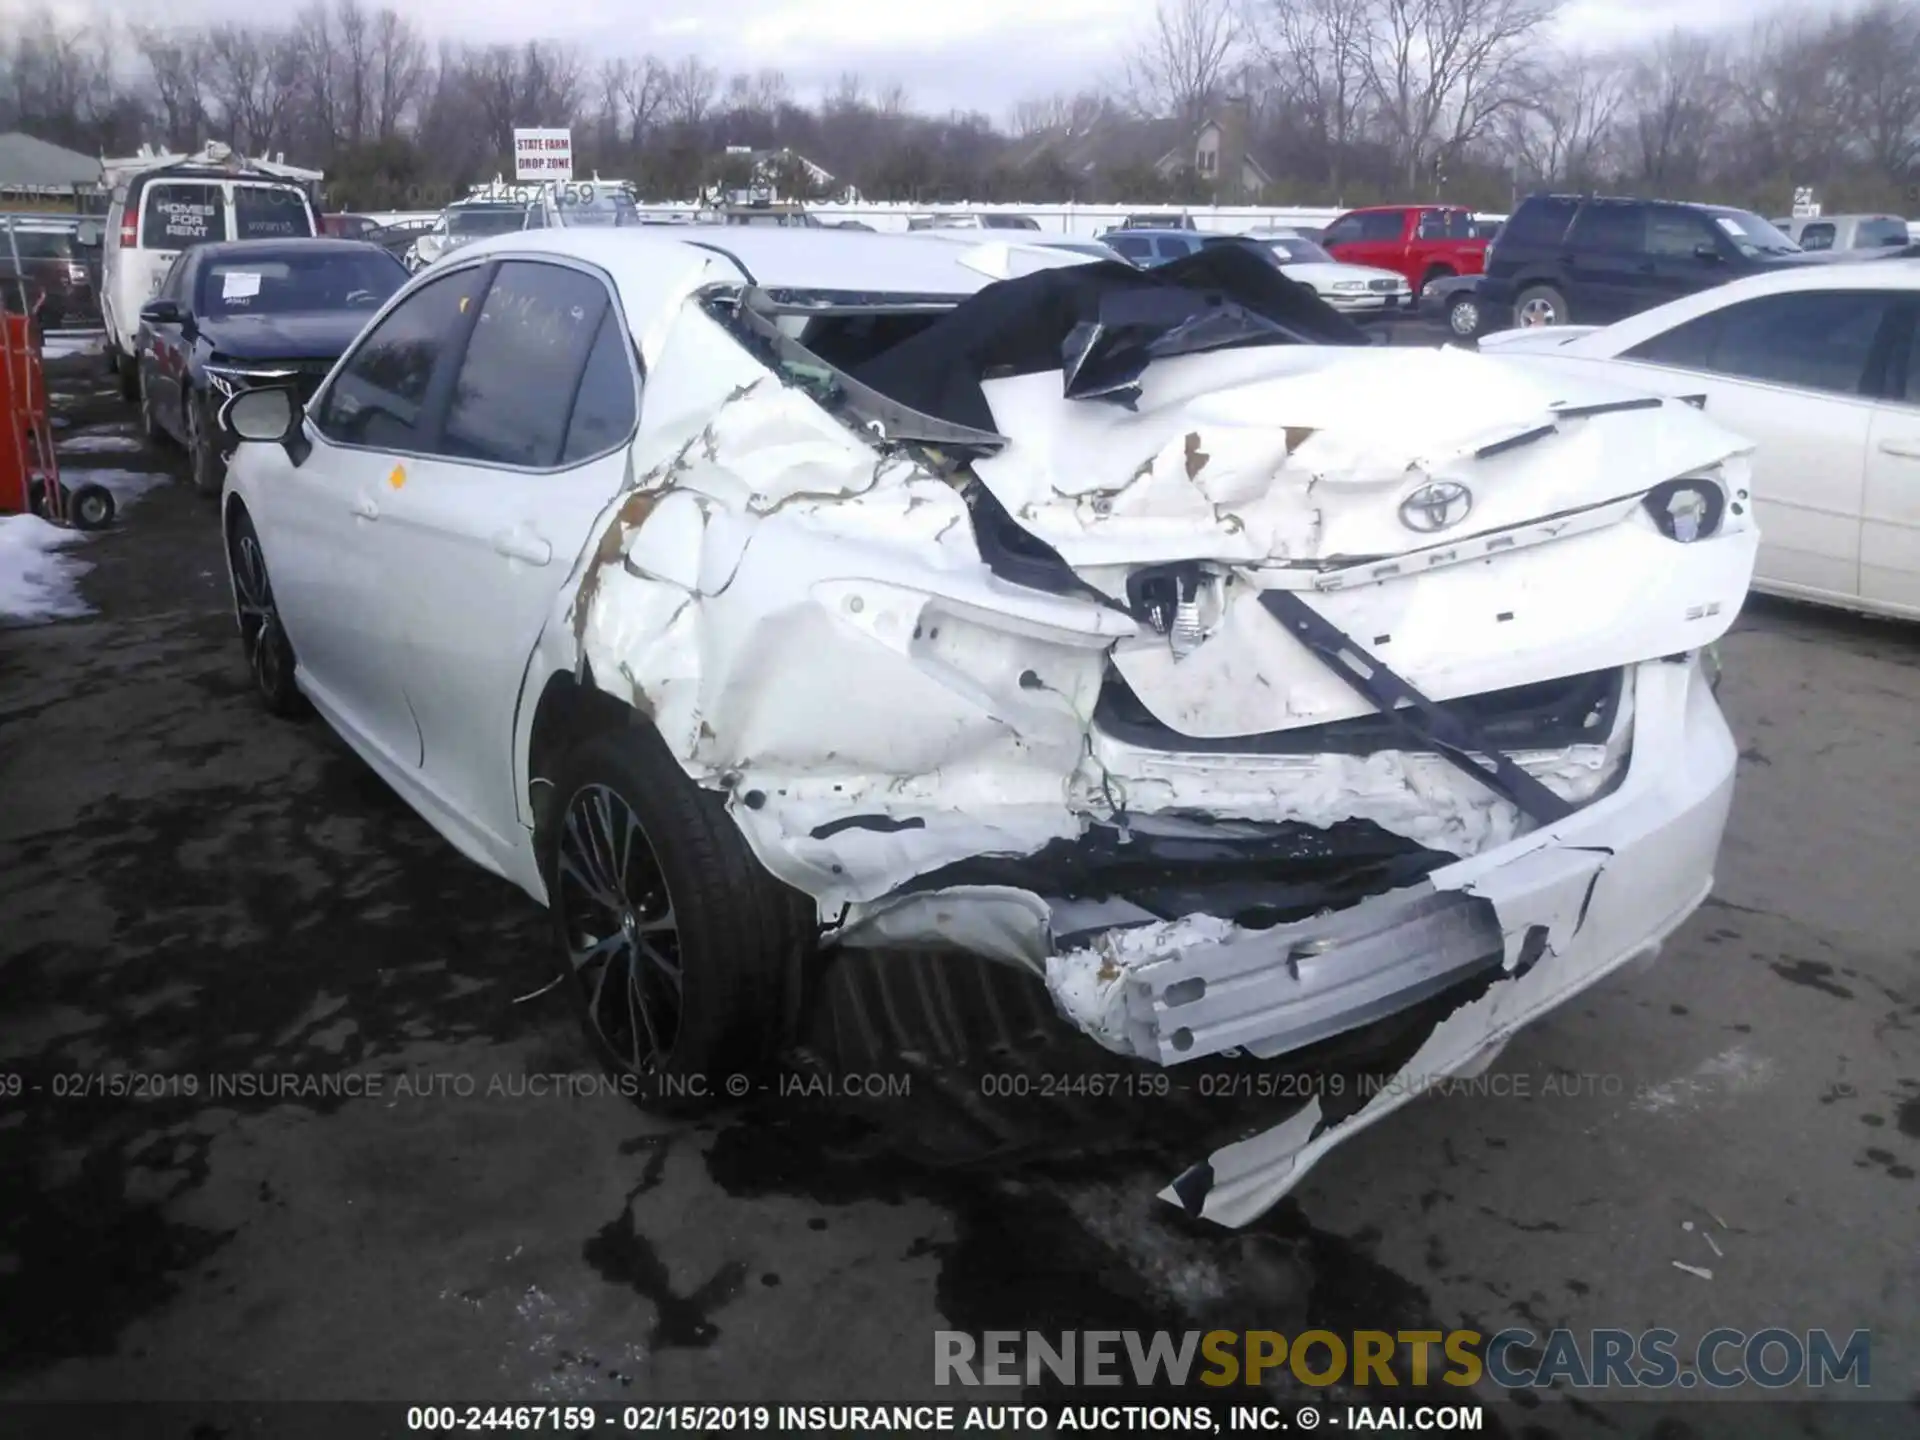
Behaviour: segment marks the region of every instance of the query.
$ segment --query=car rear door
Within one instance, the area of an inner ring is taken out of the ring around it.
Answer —
[[[518,824],[512,746],[516,706],[527,665],[567,576],[597,519],[626,480],[629,444],[638,416],[638,366],[627,324],[608,279],[588,266],[558,257],[501,261],[457,366],[432,456],[407,460],[399,483],[380,488],[380,540],[397,587],[408,644],[406,694],[424,740],[423,782],[435,799],[475,834],[477,854],[511,849]]]
[[[1655,367],[1669,378],[1655,387],[1669,393],[1704,395],[1707,415],[1755,442],[1752,499],[1762,538],[1754,580],[1764,587],[1828,599],[1848,599],[1860,594],[1862,517],[1868,444],[1875,420],[1874,378],[1883,366],[1895,297],[1887,292],[1814,290],[1763,296],[1725,306],[1642,343],[1621,358],[1636,365]]]
[[[1561,261],[1567,284],[1565,296],[1572,324],[1607,324],[1648,307],[1643,299],[1649,279],[1645,249],[1647,207],[1633,202],[1596,202],[1582,205],[1568,233]]]
[[[142,320],[136,355],[154,417],[174,436],[184,439],[182,398],[192,344],[186,337],[184,323],[154,325]],[[193,255],[182,252],[169,268],[153,298],[172,300],[185,312],[190,312],[194,298],[190,282],[195,269]]]
[[[1886,382],[1874,409],[1865,466],[1861,540],[1861,597],[1872,604],[1894,608],[1920,619],[1920,299],[1910,298],[1899,305]]]

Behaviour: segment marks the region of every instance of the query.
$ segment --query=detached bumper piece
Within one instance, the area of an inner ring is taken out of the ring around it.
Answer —
[[[1498,970],[1504,959],[1503,937],[1494,907],[1484,899],[1459,893],[1441,893],[1424,884],[1321,917],[1179,949],[1154,963],[1131,968],[1124,982],[1128,1040],[1135,1053],[1166,1066],[1238,1048],[1265,1060],[1402,1012],[1482,971]]]

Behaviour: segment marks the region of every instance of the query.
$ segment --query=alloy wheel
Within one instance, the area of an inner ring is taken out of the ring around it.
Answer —
[[[683,998],[681,951],[675,912],[658,859],[638,817],[616,791],[602,784],[587,784],[573,794],[561,818],[556,853],[553,902],[586,1015],[606,1054],[634,1074],[655,1074],[667,1064],[679,1035]]]
[[[1452,327],[1455,334],[1463,337],[1472,335],[1477,329],[1479,324],[1478,305],[1470,301],[1461,301],[1454,306],[1451,313]]]
[[[284,679],[281,673],[283,648],[280,642],[280,625],[265,564],[257,538],[249,531],[236,538],[234,564],[237,617],[248,664],[262,693],[271,696],[277,693]]]
[[[1527,300],[1520,306],[1518,317],[1521,326],[1531,328],[1556,324],[1558,320],[1556,308],[1550,300],[1540,296],[1536,296]]]

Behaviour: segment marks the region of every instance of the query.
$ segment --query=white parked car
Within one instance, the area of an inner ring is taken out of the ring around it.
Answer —
[[[530,217],[539,209],[536,204],[517,199],[483,199],[458,202],[443,211],[433,227],[413,243],[402,259],[408,269],[417,271],[432,264],[450,251],[478,240],[530,228]]]
[[[923,227],[907,232],[927,239],[940,239],[972,245],[993,244],[1021,250],[1037,250],[1061,252],[1089,261],[1102,260],[1131,263],[1110,246],[1099,240],[1053,232],[1026,231],[992,227],[968,227],[944,228]]]
[[[1914,363],[1920,305],[1920,260],[1891,259],[1860,266],[1801,268],[1743,279],[1677,300],[1603,328],[1518,329],[1480,338],[1481,350],[1546,366],[1577,379],[1601,378],[1665,395],[1693,397],[1716,420],[1754,442],[1754,507],[1762,535],[1754,586],[1761,591],[1889,616],[1920,620],[1920,364]]]
[[[1298,234],[1269,233],[1254,237],[1273,251],[1284,274],[1310,288],[1333,308],[1347,314],[1365,317],[1410,309],[1414,300],[1408,279],[1394,271],[1339,261],[1317,243]]]
[[[1702,655],[1739,611],[1754,558],[1743,444],[1701,413],[1463,352],[1312,343],[1321,312],[1256,269],[1222,296],[1069,256],[995,283],[997,247],[828,229],[548,230],[481,241],[417,276],[372,321],[304,409],[286,390],[243,391],[221,417],[238,441],[222,514],[243,647],[267,706],[288,713],[307,701],[450,842],[551,909],[557,961],[605,1063],[644,1075],[717,1074],[770,1061],[826,947],[963,951],[1021,972],[1095,1042],[1143,1069],[1231,1055],[1256,1071],[1393,1016],[1426,1039],[1368,1104],[1324,1117],[1317,1099],[1273,1130],[1221,1144],[1168,1190],[1189,1212],[1237,1226],[1261,1214],[1325,1153],[1444,1076],[1483,1066],[1514,1031],[1660,943],[1709,893],[1736,761]]]

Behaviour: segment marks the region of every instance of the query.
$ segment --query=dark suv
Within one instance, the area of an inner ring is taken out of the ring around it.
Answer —
[[[1601,325],[1736,278],[1792,265],[1830,262],[1831,255],[1803,251],[1769,222],[1747,211],[1710,205],[1618,198],[1536,195],[1523,200],[1489,250],[1479,292],[1485,329],[1573,323]]]

